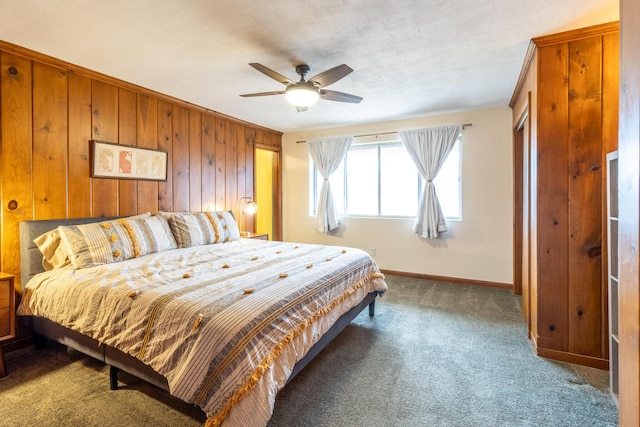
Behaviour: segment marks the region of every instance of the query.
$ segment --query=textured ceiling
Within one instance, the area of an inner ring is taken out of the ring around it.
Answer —
[[[618,0],[424,0],[420,1],[338,0],[309,1],[295,0],[254,1],[239,0],[0,0],[0,39],[250,122],[285,132],[399,119],[448,112],[507,105],[512,95],[531,37],[618,20]],[[294,80],[298,80],[294,66],[303,62],[311,66],[311,76],[344,62],[354,69],[353,73],[328,88],[364,97],[359,105],[322,100],[305,112],[299,113],[280,96],[241,98],[240,94],[285,89],[282,85],[250,67],[249,62],[258,62]]]

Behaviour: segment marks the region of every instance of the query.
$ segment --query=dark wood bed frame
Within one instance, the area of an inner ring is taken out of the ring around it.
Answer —
[[[42,348],[49,339],[60,343],[101,361],[110,366],[110,386],[113,391],[118,387],[118,370],[124,371],[168,391],[167,379],[136,358],[125,353],[113,347],[102,344],[87,336],[69,329],[43,318],[31,316],[23,318],[33,330],[37,348]],[[77,225],[101,221],[115,218],[98,217],[94,218],[26,221],[20,223],[20,241],[21,281],[24,285],[36,274],[44,271],[42,264],[42,255],[33,242],[36,237],[61,225]],[[375,299],[379,292],[372,292],[366,296],[364,300],[340,317],[334,324],[295,366],[287,382],[291,380],[345,328],[367,305],[369,309],[369,316],[374,316],[375,308]]]

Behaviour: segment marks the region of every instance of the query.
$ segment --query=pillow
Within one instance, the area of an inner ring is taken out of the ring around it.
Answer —
[[[177,248],[177,245],[167,220],[163,215],[157,215],[140,219],[135,219],[127,218],[119,220],[126,228],[133,245],[134,257],[137,257],[153,253]]]
[[[41,235],[35,239],[33,241],[43,255],[42,265],[46,272],[47,271],[57,268],[63,267],[70,264],[70,262],[66,248],[62,243],[58,229],[55,229]]]
[[[228,211],[218,211],[213,213],[214,218],[217,224],[217,228],[219,235],[218,242],[227,242],[236,240],[240,239],[240,234],[238,226],[234,216],[232,212]]]
[[[67,249],[72,266],[76,269],[122,261],[134,257],[133,246],[126,228],[119,220],[110,220],[96,223],[58,227],[61,238]]]
[[[211,244],[219,242],[219,236],[217,228],[217,224],[211,212],[170,212],[161,214],[166,216],[170,227],[176,242],[179,248],[183,248]]]
[[[76,268],[80,268],[77,264],[85,264],[87,259],[74,253],[77,262],[73,262],[72,256],[70,256],[71,250],[86,251],[90,245],[86,245],[84,249],[80,248],[82,238],[78,239],[77,233],[75,233],[75,239],[73,230],[82,230],[86,226],[109,222],[111,221],[104,221],[100,223],[87,224],[72,226],[61,226],[42,235],[33,240],[43,255],[42,265],[45,270],[50,270],[54,268],[59,268],[71,264]],[[150,211],[145,213],[129,217],[126,219],[142,219],[151,217]],[[71,229],[67,228],[65,233],[67,238],[63,240],[61,231],[63,227],[81,227]],[[101,264],[105,262],[89,262],[93,265]]]

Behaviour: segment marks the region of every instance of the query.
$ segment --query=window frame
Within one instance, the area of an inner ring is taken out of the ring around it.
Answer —
[[[381,191],[382,184],[381,175],[381,151],[384,146],[404,146],[401,140],[396,138],[385,141],[365,142],[351,144],[346,154],[339,167],[342,169],[344,188],[342,195],[342,204],[345,212],[339,212],[339,215],[346,218],[363,218],[370,219],[374,218],[383,219],[404,219],[415,218],[416,213],[408,215],[381,215],[382,208]],[[346,163],[350,150],[359,150],[370,149],[371,146],[375,146],[377,154],[377,215],[355,214],[348,213],[348,169]],[[318,178],[319,174],[315,165],[310,155],[309,156],[310,189],[309,208],[310,216],[317,216],[317,202],[320,189]],[[458,147],[458,165],[457,169],[458,173],[458,203],[459,211],[457,216],[445,216],[446,221],[462,221],[462,135],[459,135],[456,144]],[[417,193],[417,198],[419,202],[426,181],[416,168],[416,179],[418,180]]]

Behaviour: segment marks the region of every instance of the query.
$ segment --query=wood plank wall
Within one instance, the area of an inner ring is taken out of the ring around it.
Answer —
[[[254,196],[254,145],[281,147],[281,133],[245,122],[115,79],[0,41],[0,201],[2,205],[0,224],[0,271],[16,275],[19,285],[19,222],[23,220],[131,215],[144,212],[173,211],[234,210],[236,218],[239,197]],[[90,139],[163,150],[169,153],[168,178],[165,182],[90,178]],[[239,224],[242,230],[254,231],[254,223]]]
[[[519,261],[530,266],[529,287],[530,336],[539,355],[565,361],[606,368],[608,357],[606,226],[605,156],[617,147],[619,44],[618,23],[610,23],[532,39],[532,45],[510,104],[514,111],[514,130],[527,108],[530,126],[530,236],[529,259]],[[521,289],[526,292],[526,282]]]
[[[605,279],[606,263],[606,227],[605,158],[607,153],[617,148],[618,52],[618,26],[601,27],[601,34],[581,34],[573,40],[534,40],[538,46],[539,62],[538,73],[538,185],[537,200],[539,229],[538,236],[538,304],[545,309],[539,313],[538,344],[541,348],[603,360],[608,359],[607,336],[607,283]]]

